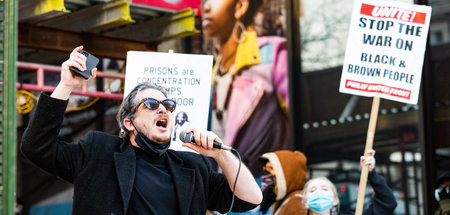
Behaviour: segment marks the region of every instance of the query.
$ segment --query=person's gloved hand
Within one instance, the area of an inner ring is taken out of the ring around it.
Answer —
[[[444,188],[439,192],[438,193],[440,201],[444,200],[445,199],[450,199],[450,187],[446,187]]]
[[[274,192],[274,184],[272,184],[267,187],[267,188],[263,190],[263,199],[260,206],[260,210],[264,213],[268,212],[267,211],[270,207],[276,200],[276,195]]]

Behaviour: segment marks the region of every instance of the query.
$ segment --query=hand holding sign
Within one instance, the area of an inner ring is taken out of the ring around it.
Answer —
[[[373,97],[371,114],[367,136],[364,156],[368,156],[372,149],[380,101],[380,97],[405,103],[416,104],[420,88],[420,82],[423,60],[431,13],[431,7],[409,4],[393,1],[367,0],[356,0],[354,5],[344,64],[340,84],[340,92]],[[362,169],[355,215],[361,215],[363,206],[369,167],[365,164]]]

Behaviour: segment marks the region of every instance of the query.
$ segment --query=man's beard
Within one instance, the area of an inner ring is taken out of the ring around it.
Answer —
[[[155,138],[151,140],[159,144],[164,144],[166,143],[170,140],[170,136],[166,137],[168,138],[159,138],[155,137]]]
[[[162,135],[152,135],[145,133],[144,134],[148,137],[149,137],[150,140],[155,142],[156,143],[161,144],[165,144],[170,141],[172,132],[173,132],[173,129],[170,129],[170,131],[171,132],[165,133]]]

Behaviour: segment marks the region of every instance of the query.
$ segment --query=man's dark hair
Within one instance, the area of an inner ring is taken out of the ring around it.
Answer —
[[[168,94],[165,88],[159,85],[149,82],[145,82],[138,84],[124,99],[120,107],[119,111],[117,115],[117,119],[121,130],[119,136],[123,138],[129,138],[129,132],[126,128],[124,124],[124,120],[127,118],[130,119],[134,119],[137,106],[139,105],[139,101],[135,101],[136,95],[141,91],[148,89],[154,89],[159,91],[164,94],[164,95],[167,99],[168,95]]]

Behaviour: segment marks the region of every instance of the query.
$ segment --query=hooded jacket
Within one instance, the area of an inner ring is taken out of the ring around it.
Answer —
[[[302,201],[302,190],[306,181],[307,171],[307,159],[303,153],[299,151],[280,150],[274,152],[266,153],[261,156],[262,160],[270,161],[275,172],[275,185],[274,192],[276,195],[276,201],[273,208],[272,214],[278,215],[301,214],[299,215],[306,214],[306,209]]]

